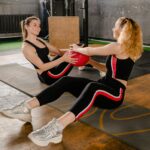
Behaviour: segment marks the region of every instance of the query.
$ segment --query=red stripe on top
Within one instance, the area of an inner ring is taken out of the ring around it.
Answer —
[[[76,120],[78,120],[80,118],[92,107],[95,100],[97,96],[101,95],[106,97],[110,99],[111,100],[116,101],[120,101],[122,98],[123,93],[123,89],[121,87],[120,90],[119,96],[115,96],[103,90],[100,90],[96,91],[89,105],[76,116]]]
[[[64,76],[65,73],[69,70],[72,65],[70,64],[66,66],[63,71],[58,74],[54,75],[56,74],[53,74],[49,71],[48,70],[48,74],[51,78],[55,78],[56,79],[61,77]]]
[[[117,58],[113,55],[111,59],[111,63],[112,71],[112,77],[115,78],[116,76],[116,70]]]

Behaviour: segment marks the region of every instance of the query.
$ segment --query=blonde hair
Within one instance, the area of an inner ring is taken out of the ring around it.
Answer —
[[[21,27],[23,40],[25,40],[26,37],[27,39],[28,33],[26,29],[25,30],[25,25],[29,25],[30,24],[32,20],[39,20],[39,18],[35,16],[31,16],[27,18],[26,19],[21,21]]]
[[[143,51],[143,45],[142,32],[140,26],[133,20],[129,18],[121,17],[118,19],[121,30],[122,29],[118,39],[118,43],[120,43],[123,48],[123,49],[129,56],[129,57],[135,61],[136,60],[140,57]]]

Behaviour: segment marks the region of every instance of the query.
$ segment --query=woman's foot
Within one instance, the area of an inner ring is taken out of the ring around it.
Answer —
[[[88,68],[92,68],[94,67],[90,64],[86,64],[85,66],[81,66],[77,68],[81,71],[88,67]]]
[[[102,71],[99,72],[100,76],[100,77],[104,77],[106,74],[106,72]]]
[[[28,135],[29,139],[36,144],[40,146],[46,146],[50,143],[54,143],[56,144],[61,142],[62,140],[62,136],[63,126],[59,123],[57,119],[54,118],[54,119],[47,124],[41,128],[35,131],[34,131]]]
[[[31,110],[28,108],[27,107],[25,102],[22,103],[10,109],[3,110],[2,113],[6,116],[11,118],[18,119],[25,122],[31,122],[32,121],[31,117],[32,119],[31,114]]]

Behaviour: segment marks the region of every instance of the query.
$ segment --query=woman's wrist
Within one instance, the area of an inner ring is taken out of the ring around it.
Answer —
[[[63,49],[58,49],[59,53],[58,55],[63,56],[66,51],[61,50]]]
[[[89,55],[90,57],[90,51],[91,47],[86,47],[88,57]]]
[[[62,53],[60,49],[55,50],[57,51],[58,55],[62,55]]]
[[[87,55],[89,55],[89,48],[91,47],[87,47],[83,48],[79,48],[78,47],[77,52]]]
[[[65,62],[64,56],[61,56],[59,59],[61,63],[64,62]]]
[[[80,47],[76,49],[77,52],[82,53],[83,53],[83,48]]]

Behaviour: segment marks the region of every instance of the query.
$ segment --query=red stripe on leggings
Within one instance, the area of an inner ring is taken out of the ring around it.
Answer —
[[[64,76],[65,73],[69,70],[72,65],[70,64],[68,64],[64,69],[63,71],[58,74],[54,75],[56,74],[52,74],[49,70],[48,73],[48,74],[51,78],[55,78],[56,79],[61,77]]]
[[[116,76],[116,69],[117,59],[113,54],[111,58],[111,63],[112,73],[112,77],[115,78]]]
[[[76,120],[78,120],[80,118],[92,107],[97,96],[101,95],[106,97],[110,99],[111,100],[116,101],[120,101],[122,99],[122,95],[123,91],[120,87],[120,91],[119,96],[115,96],[103,90],[100,90],[96,91],[89,105],[76,116]]]

